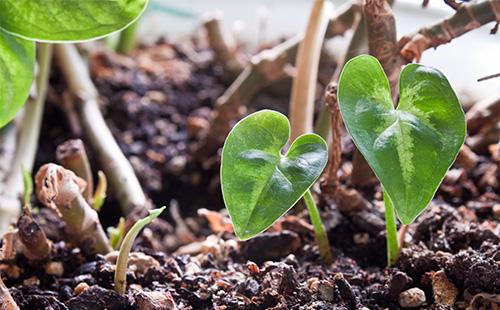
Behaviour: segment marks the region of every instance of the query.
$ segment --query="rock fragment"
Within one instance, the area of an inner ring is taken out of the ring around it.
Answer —
[[[412,288],[407,290],[400,293],[399,298],[399,303],[401,307],[406,308],[413,308],[422,306],[426,301],[426,297],[424,292],[421,289],[417,288]]]

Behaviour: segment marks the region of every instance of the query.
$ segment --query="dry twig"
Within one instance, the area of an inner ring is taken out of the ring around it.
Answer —
[[[418,62],[421,58],[423,52],[427,49],[432,47],[436,48],[441,45],[449,42],[465,33],[480,27],[491,22],[500,22],[500,0],[487,0],[485,1],[476,2],[465,4],[461,4],[457,10],[453,15],[434,25],[422,28],[416,33],[402,37],[399,42],[400,49],[400,53],[404,62],[408,63],[414,60]]]

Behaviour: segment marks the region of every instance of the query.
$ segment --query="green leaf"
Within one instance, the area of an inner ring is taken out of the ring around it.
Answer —
[[[33,42],[27,41],[10,35],[0,30],[0,127],[2,127],[12,119],[27,100],[34,75],[35,57],[35,46]]]
[[[148,0],[19,0],[1,0],[0,5],[0,28],[10,33],[29,40],[53,42],[81,41],[98,38],[120,30],[126,27],[138,18],[144,10],[147,4]]]
[[[347,128],[357,146],[379,179],[396,210],[399,218],[405,224],[411,223],[425,208],[432,199],[445,174],[454,161],[465,138],[466,128],[464,112],[451,86],[442,73],[433,68],[415,64],[408,65],[402,70],[399,83],[400,98],[398,107],[394,110],[388,81],[379,62],[371,56],[363,55],[353,59],[346,64],[341,74],[338,87],[338,98],[342,115]]]
[[[296,203],[319,177],[327,162],[327,145],[321,137],[315,134],[305,134],[297,138],[292,144],[286,154],[282,156],[282,150],[290,136],[290,125],[288,120],[283,114],[268,110],[264,110],[252,114],[243,119],[232,129],[225,142],[223,149],[221,163],[221,185],[225,204],[229,212],[237,238],[244,240],[249,239],[271,226],[278,218],[284,214]]]

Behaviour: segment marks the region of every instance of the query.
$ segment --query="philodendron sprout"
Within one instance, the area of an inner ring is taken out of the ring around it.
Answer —
[[[99,38],[124,28],[136,20],[144,10],[148,0],[115,0],[111,1],[89,0],[84,1],[78,0],[1,0],[0,5],[0,128],[12,119],[25,102],[32,83],[35,60],[35,41],[42,42],[69,42],[82,41]]]
[[[354,142],[377,176],[383,186],[387,229],[388,261],[391,266],[397,261],[399,250],[396,234],[395,212],[403,224],[411,224],[430,202],[447,171],[454,161],[465,138],[466,130],[465,116],[460,104],[451,86],[443,74],[434,68],[413,64],[405,66],[401,73],[399,83],[399,105],[394,109],[389,83],[380,64],[374,57],[363,55],[350,60],[344,67],[340,77],[338,88],[338,97],[341,113],[348,131],[352,137]]]
[[[293,141],[285,155],[281,152],[290,137],[290,125],[288,119],[281,113],[269,110],[264,110],[249,115],[236,124],[227,137],[223,149],[221,161],[221,184],[224,201],[232,221],[236,236],[243,241],[253,237],[267,229],[279,218],[283,215],[298,201],[303,197],[307,206],[315,232],[321,256],[327,262],[331,261],[331,253],[329,243],[317,209],[309,189],[321,174],[327,162],[327,145],[321,137],[315,134],[304,134]]]
[[[114,277],[115,291],[122,294],[126,292],[126,274],[128,262],[128,257],[133,245],[135,239],[141,230],[159,216],[163,212],[166,207],[163,207],[158,209],[150,210],[148,216],[142,219],[137,221],[128,232],[125,236],[121,244],[118,257],[117,259],[115,273]]]

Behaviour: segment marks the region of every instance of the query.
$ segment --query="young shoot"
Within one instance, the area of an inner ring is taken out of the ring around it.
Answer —
[[[354,142],[373,170],[383,186],[386,217],[388,265],[392,265],[398,260],[399,248],[397,237],[395,211],[402,224],[411,224],[430,202],[449,168],[454,161],[465,139],[466,127],[464,112],[452,88],[444,75],[436,69],[416,64],[407,65],[400,74],[399,87],[399,104],[394,109],[389,83],[379,62],[373,56],[363,55],[352,59],[343,67],[338,86],[338,97],[340,109],[345,124]]]
[[[33,192],[33,181],[30,172],[27,170],[22,166],[21,165],[21,169],[23,177],[24,192],[23,195],[23,207],[25,207],[29,208],[29,207],[31,203],[31,196]]]
[[[141,230],[159,216],[163,212],[166,207],[163,207],[158,209],[150,210],[148,216],[142,219],[137,221],[128,232],[122,242],[116,264],[116,267],[114,277],[115,290],[119,293],[124,294],[126,290],[126,274],[128,262],[128,257],[133,245],[135,239]]]
[[[92,201],[92,208],[98,212],[99,212],[102,207],[107,196],[106,191],[107,193],[107,180],[106,176],[103,171],[98,171],[98,183],[95,190]]]
[[[279,218],[283,215],[303,197],[307,206],[314,229],[321,256],[327,264],[331,261],[331,254],[329,242],[314,200],[309,189],[319,177],[327,162],[327,144],[321,137],[315,134],[304,134],[292,142],[287,152],[283,155],[282,150],[290,138],[290,124],[286,116],[278,112],[269,110],[262,110],[246,117],[236,124],[227,137],[223,148],[221,162],[221,184],[224,201],[232,221],[236,236],[241,240],[247,240],[259,234],[268,228]]]
[[[116,227],[108,227],[107,230],[108,236],[110,243],[111,247],[116,250],[118,250],[125,234],[125,219],[124,217],[120,217],[119,221]]]

